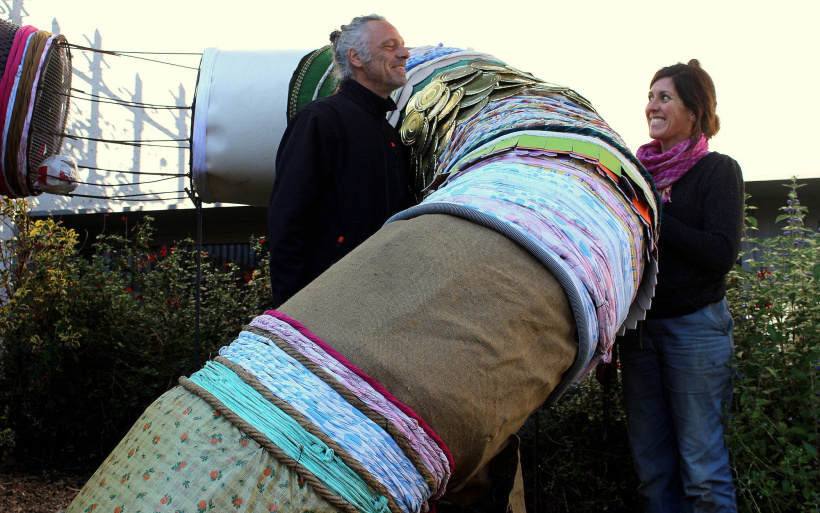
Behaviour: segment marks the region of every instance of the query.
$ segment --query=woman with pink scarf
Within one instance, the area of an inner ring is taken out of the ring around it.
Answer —
[[[732,322],[725,296],[727,276],[738,258],[744,210],[744,189],[740,165],[730,157],[708,150],[708,140],[719,131],[715,89],[710,77],[693,58],[688,64],[680,63],[660,69],[652,79],[645,112],[652,141],[642,146],[636,155],[653,177],[663,204],[659,243],[659,272],[656,293],[646,320],[619,340],[629,435],[646,512],[736,512],[734,488],[722,420],[733,395],[729,365],[733,353]]]

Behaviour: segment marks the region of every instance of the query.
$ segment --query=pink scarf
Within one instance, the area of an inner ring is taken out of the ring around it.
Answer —
[[[662,203],[666,203],[670,198],[672,185],[690,169],[704,156],[708,153],[708,140],[703,134],[694,144],[689,138],[662,154],[659,140],[654,140],[640,147],[637,152],[637,157],[653,178],[656,187],[661,196]]]

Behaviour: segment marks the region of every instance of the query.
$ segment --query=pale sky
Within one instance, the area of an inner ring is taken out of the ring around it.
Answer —
[[[490,54],[546,80],[571,87],[589,99],[605,120],[622,136],[632,151],[648,140],[644,110],[650,78],[659,67],[696,57],[715,80],[722,131],[711,141],[711,149],[727,154],[739,161],[747,180],[820,177],[820,164],[802,153],[817,144],[820,102],[816,99],[820,1],[694,0],[683,2],[589,0],[518,2],[456,2],[428,1],[409,2],[260,0],[223,2],[204,0],[142,0],[126,3],[115,0],[25,0],[23,23],[53,32],[55,22],[71,44],[88,45],[99,35],[103,49],[134,51],[199,52],[210,46],[226,49],[313,49],[326,45],[329,32],[354,16],[375,12],[386,16],[398,29],[409,47],[436,44],[471,48]],[[177,76],[137,64],[140,79],[165,94],[183,85],[191,98],[196,84],[195,72]],[[84,56],[74,54],[76,68]],[[197,67],[197,58],[187,61]],[[0,0],[8,7],[12,0]]]

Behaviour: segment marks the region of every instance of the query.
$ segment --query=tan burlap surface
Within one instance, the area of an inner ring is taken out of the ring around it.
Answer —
[[[282,306],[279,310],[299,321],[423,417],[452,451],[456,468],[446,496],[458,498],[458,491],[473,496],[471,481],[482,480],[481,473],[493,457],[505,448],[528,416],[542,404],[574,360],[577,349],[574,318],[563,288],[542,264],[515,243],[492,230],[463,219],[446,215],[425,215],[412,220],[392,222]]]

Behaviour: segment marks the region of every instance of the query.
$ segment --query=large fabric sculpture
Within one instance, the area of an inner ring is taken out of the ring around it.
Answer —
[[[555,402],[566,387],[608,356],[615,335],[641,318],[651,299],[656,270],[655,241],[659,220],[657,196],[645,171],[587,101],[572,90],[547,83],[485,54],[440,46],[414,49],[408,65],[408,85],[394,94],[401,111],[392,118],[413,151],[417,187],[426,197],[420,205],[398,214],[371,238],[281,307],[255,318],[215,359],[154,402],[84,487],[67,511],[348,511],[405,513],[429,510],[439,497],[464,504],[485,500],[490,479],[504,479],[502,504],[524,511],[515,433],[538,406]],[[290,114],[310,98],[330,92],[326,47],[302,59],[288,90]]]

